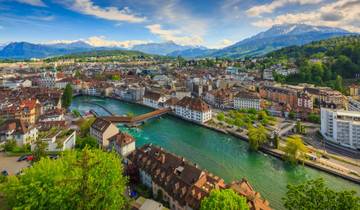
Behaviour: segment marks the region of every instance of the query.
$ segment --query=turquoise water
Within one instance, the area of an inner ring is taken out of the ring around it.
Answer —
[[[214,174],[221,177],[227,182],[240,179],[245,176],[257,191],[259,191],[264,198],[268,199],[272,207],[276,209],[284,209],[281,198],[285,195],[287,184],[292,184],[302,182],[306,180],[320,177],[324,178],[328,186],[337,190],[355,190],[360,196],[360,186],[345,180],[314,169],[302,166],[292,166],[271,156],[258,152],[249,152],[247,143],[240,140],[234,137],[213,131],[197,125],[181,120],[171,116],[165,116],[159,119],[150,120],[139,128],[130,129],[123,127],[118,128],[133,135],[137,141],[136,143],[137,147],[147,143],[153,143],[187,159]],[[72,109],[76,109],[83,113],[93,109],[98,113],[102,115],[108,115],[105,111],[95,105],[87,104],[87,100],[100,104],[106,107],[114,113],[121,115],[131,112],[135,114],[142,114],[150,111],[152,109],[137,105],[126,103],[111,99],[106,99],[91,97],[77,97],[73,100]]]

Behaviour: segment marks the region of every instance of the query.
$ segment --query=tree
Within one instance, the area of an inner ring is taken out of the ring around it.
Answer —
[[[16,141],[14,139],[10,139],[12,140],[9,140],[5,143],[4,148],[5,151],[13,151],[14,149],[17,145],[16,146]]]
[[[66,110],[69,106],[70,107],[72,100],[73,95],[72,88],[71,84],[68,83],[65,88],[63,92],[62,99],[62,106],[66,108]]]
[[[291,162],[295,164],[298,159],[303,159],[305,156],[307,151],[307,147],[304,145],[302,140],[300,136],[294,135],[287,138],[287,142],[284,150],[286,159],[287,159]]]
[[[35,141],[35,145],[32,155],[33,153],[33,162],[37,162],[41,160],[41,158],[48,156],[46,154],[46,149],[48,145],[47,143],[41,140],[41,138],[39,138]]]
[[[215,190],[211,191],[209,196],[205,198],[201,201],[200,210],[208,210],[212,209],[221,210],[249,210],[249,205],[248,207],[246,198],[237,194],[232,190],[231,189],[228,189],[224,190]]]
[[[336,91],[337,90],[341,92],[344,90],[343,80],[341,76],[339,74],[336,78],[334,87]]]
[[[0,191],[4,193],[5,198],[11,209],[47,209],[51,210],[60,209],[78,209],[82,210],[89,209],[107,209],[112,210],[125,209],[127,203],[124,194],[127,180],[123,175],[123,170],[120,158],[114,153],[107,153],[97,149],[93,150],[86,148],[81,151],[72,151],[66,152],[63,156],[56,160],[45,158],[34,164],[33,167],[24,169],[24,176],[12,176],[0,187]]]
[[[299,134],[304,134],[305,132],[305,127],[306,126],[302,125],[301,121],[297,121],[296,124],[296,132]]]
[[[112,75],[111,78],[111,80],[115,81],[119,81],[121,79],[119,75]]]
[[[352,191],[346,191],[336,192],[326,187],[322,178],[314,180],[309,180],[304,183],[297,185],[288,185],[287,188],[288,190],[285,197],[283,199],[285,208],[292,210],[305,210],[309,209],[326,210],[356,210],[360,209],[360,198],[356,196],[356,192]]]
[[[82,138],[78,136],[76,138],[76,148],[79,149],[84,149],[85,147],[94,148],[98,148],[98,144],[97,140],[93,137],[91,136],[87,136]]]
[[[257,149],[263,145],[263,144],[267,142],[268,138],[267,131],[264,126],[260,126],[257,128],[251,127],[249,130],[248,134],[249,140],[249,144],[250,148],[254,150],[259,150]]]
[[[225,117],[224,113],[221,112],[217,115],[217,119],[220,121],[224,121]]]
[[[90,129],[90,127],[95,120],[97,118],[87,118],[89,119],[81,120],[78,122],[80,129],[80,135],[84,137],[89,135]]]

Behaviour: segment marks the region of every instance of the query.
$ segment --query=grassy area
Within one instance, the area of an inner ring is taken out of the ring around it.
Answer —
[[[264,110],[258,111],[254,109],[242,109],[240,110],[232,110],[228,112],[224,113],[219,113],[217,116],[217,120],[225,122],[228,124],[247,129],[252,126],[257,125],[261,125],[265,126],[272,125],[272,126],[276,124],[276,118],[269,116],[267,112]]]

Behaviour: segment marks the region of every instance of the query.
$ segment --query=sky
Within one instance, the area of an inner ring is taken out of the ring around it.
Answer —
[[[94,46],[115,46],[129,48],[137,44],[172,41],[181,45],[199,45],[211,48],[222,48],[244,39],[252,36],[277,24],[287,24],[300,23],[343,28],[352,32],[360,32],[360,0],[211,0],[64,0],[0,0],[0,43],[7,43],[17,41],[25,41],[35,43],[67,43],[82,40]]]

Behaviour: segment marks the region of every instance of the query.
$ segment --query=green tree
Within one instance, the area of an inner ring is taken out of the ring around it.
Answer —
[[[15,209],[41,209],[56,210],[77,209],[81,210],[100,209],[117,210],[126,208],[127,201],[124,195],[127,180],[123,175],[123,170],[120,158],[114,153],[107,153],[97,149],[93,150],[86,148],[81,151],[72,151],[66,152],[63,156],[55,161],[45,157],[31,167],[23,170],[24,176],[12,176],[3,184],[0,187],[10,208]]]
[[[259,128],[250,127],[249,130],[248,134],[249,140],[249,144],[250,148],[254,150],[258,150],[258,148],[262,146],[262,145],[268,141],[268,139],[267,130],[262,126],[257,127]]]
[[[119,81],[121,79],[119,75],[112,75],[111,78],[111,80],[115,81]]]
[[[231,189],[228,189],[224,190],[215,190],[211,191],[209,196],[205,198],[201,201],[200,210],[208,210],[212,209],[221,210],[249,210],[249,205],[248,207],[246,198],[237,194],[232,190]]]
[[[342,92],[344,89],[343,80],[341,76],[339,74],[336,78],[334,88],[339,91]]]
[[[16,141],[14,139],[10,139],[12,140],[9,140],[5,143],[4,148],[5,151],[12,151],[16,148],[17,144],[16,146]]]
[[[35,142],[35,146],[33,152],[32,151],[33,157],[33,162],[37,162],[41,160],[43,158],[47,156],[46,151],[47,146],[48,148],[48,144],[45,142],[40,139],[42,138],[38,138]]]
[[[288,136],[287,140],[285,148],[284,147],[285,157],[286,159],[293,163],[296,163],[297,160],[305,158],[307,150],[307,148],[304,144],[303,141],[300,136],[294,135],[289,137]]]
[[[225,120],[225,116],[224,113],[220,112],[217,116],[217,119],[220,121],[224,121]]]
[[[288,190],[285,197],[283,199],[285,208],[292,210],[306,210],[310,209],[323,210],[360,210],[360,198],[356,196],[356,192],[352,191],[346,191],[336,192],[326,187],[322,178],[314,180],[309,180],[304,183],[296,185],[288,185],[287,188]]]
[[[96,119],[97,118],[89,118],[87,119],[83,119],[78,121],[78,124],[80,128],[80,135],[83,137],[88,136],[90,131],[90,127],[92,124]]]
[[[76,139],[76,148],[79,149],[84,149],[85,147],[94,148],[98,148],[98,143],[96,139],[94,137],[90,136],[86,136],[82,138],[83,137],[77,136]]]
[[[70,107],[72,101],[73,93],[71,84],[67,84],[63,92],[62,99],[62,106],[66,108],[66,110],[69,106]]]

